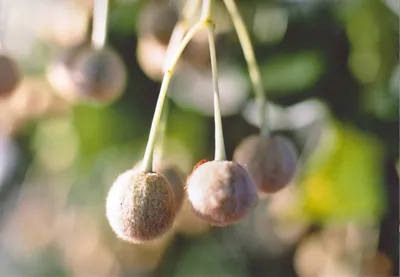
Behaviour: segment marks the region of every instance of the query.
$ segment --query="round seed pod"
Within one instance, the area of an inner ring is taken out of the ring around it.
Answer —
[[[82,99],[99,101],[100,102],[109,102],[118,98],[122,93],[125,88],[127,75],[125,66],[119,55],[113,50],[110,48],[106,47],[98,50],[90,48],[90,49],[81,51],[77,57],[71,71],[71,76],[77,95]]]
[[[72,68],[75,63],[77,58],[81,52],[91,48],[88,42],[84,41],[84,42],[78,44],[67,48],[63,50],[55,57],[54,61],[49,64],[46,70],[46,78],[57,94],[61,96],[65,99],[71,100],[75,100],[77,96],[75,92],[74,83],[72,79],[71,72]]]
[[[168,43],[176,23],[178,22],[179,16],[177,9],[170,1],[151,0],[142,9],[139,14],[137,25],[138,27],[138,32],[139,36],[146,36],[150,35],[157,39],[157,41],[166,46]]]
[[[297,161],[297,155],[296,150],[292,142],[283,136],[275,135],[268,137],[264,137],[253,135],[246,138],[236,149],[234,153],[233,159],[244,166],[248,171],[252,177],[259,191],[263,193],[274,193],[285,187],[291,181],[295,174]]]
[[[21,77],[20,72],[18,66],[14,60],[11,57],[4,53],[0,53],[0,98],[10,96],[12,92],[16,89],[19,84],[21,80]]]
[[[118,237],[124,240],[134,243],[139,243],[152,240],[162,236],[171,228],[175,217],[175,209],[174,198],[171,186],[163,176],[157,173],[143,172],[139,170],[129,170],[119,176],[112,186],[108,194],[106,205],[106,214],[111,227]]]
[[[228,161],[210,161],[204,162],[196,167],[188,179],[187,188],[188,198],[192,204],[192,208],[196,216],[206,221],[212,225],[219,226],[225,226],[239,221],[244,218],[257,203],[258,199],[257,191],[252,179],[245,169],[236,162]]]

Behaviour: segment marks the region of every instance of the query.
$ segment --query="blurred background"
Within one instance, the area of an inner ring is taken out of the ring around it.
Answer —
[[[156,241],[140,245],[126,243],[116,238],[105,217],[105,199],[109,188],[117,176],[137,163],[143,156],[162,76],[161,68],[169,38],[185,1],[149,0],[110,0],[108,44],[122,58],[127,76],[122,95],[110,103],[102,104],[72,100],[51,83],[52,66],[71,49],[91,36],[92,0],[0,0],[0,19],[1,49],[16,61],[22,75],[19,85],[8,95],[0,97],[0,276],[9,277],[42,276],[107,277],[130,276],[215,276],[316,277],[399,276],[399,163],[399,93],[400,75],[399,50],[399,2],[395,0],[292,0],[236,0],[251,34],[269,101],[267,110],[272,130],[290,137],[295,143],[300,154],[298,174],[291,184],[280,192],[262,199],[252,213],[240,223],[224,228],[213,228],[194,217],[186,199],[171,231]],[[187,176],[199,159],[212,159],[214,151],[214,131],[211,77],[206,36],[199,32],[184,52],[169,91],[169,108],[164,155]],[[237,144],[247,136],[258,132],[259,117],[255,109],[254,96],[239,43],[222,1],[215,1],[215,14],[221,97],[225,142],[229,160]]]

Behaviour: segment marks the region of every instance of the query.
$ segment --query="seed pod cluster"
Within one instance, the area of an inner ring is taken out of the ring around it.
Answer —
[[[110,226],[117,235],[124,240],[135,243],[140,243],[155,239],[165,234],[172,226],[175,216],[175,201],[171,186],[163,176],[157,173],[145,172],[138,170],[129,170],[119,176],[112,186],[108,194],[106,204],[106,213]]]
[[[78,101],[82,100],[89,101],[94,101],[104,103],[113,101],[119,97],[125,88],[127,75],[125,66],[119,55],[111,48],[107,47],[100,49],[94,49],[87,43],[82,43],[64,51],[55,62],[50,65],[47,71],[47,78],[56,91],[69,100],[74,101]]]
[[[196,167],[188,179],[187,184],[187,189],[188,197],[192,205],[193,210],[196,216],[208,222],[212,225],[219,226],[225,226],[239,221],[245,217],[257,203],[258,199],[257,191],[252,179],[245,169],[236,162],[228,161],[211,161],[203,163]]]
[[[291,181],[295,174],[297,161],[297,155],[296,150],[292,142],[285,137],[278,135],[273,135],[269,137],[264,137],[253,135],[246,138],[236,149],[234,153],[234,160],[244,166],[248,171],[252,177],[259,191],[263,193],[273,193],[278,191],[285,187]]]

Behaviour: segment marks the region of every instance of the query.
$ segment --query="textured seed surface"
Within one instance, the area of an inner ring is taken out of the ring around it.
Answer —
[[[268,138],[253,135],[246,138],[236,149],[234,155],[234,160],[244,166],[249,172],[260,191],[266,193],[273,193],[278,191],[287,186],[294,176],[296,170],[297,158],[296,150],[292,142],[283,136],[275,135]]]
[[[76,91],[81,97],[103,101],[109,101],[113,100],[123,93],[126,83],[126,69],[120,57],[116,52],[109,48],[104,48],[100,50],[89,49],[80,52],[76,59],[71,72],[71,77],[74,83]]]
[[[151,240],[159,237],[166,233],[171,227],[174,220],[175,214],[174,198],[172,190],[166,179],[161,175],[156,173],[142,172],[138,170],[129,170],[119,176],[112,186],[107,197],[106,208],[106,214],[110,224],[115,233],[121,238],[127,241],[138,243]]]
[[[166,178],[171,187],[174,197],[175,203],[176,213],[178,213],[182,207],[183,201],[185,197],[184,178],[183,173],[179,170],[177,166],[168,162],[158,161],[153,164],[153,170],[159,174]],[[142,165],[142,160],[135,164],[134,169],[139,169]]]
[[[236,162],[228,161],[211,161],[199,165],[192,173],[188,179],[187,186],[188,197],[192,205],[193,211],[197,216],[213,225],[220,226],[225,226],[239,221],[246,216],[257,203],[258,200],[257,191],[252,179],[244,168]]]
[[[19,70],[17,65],[14,60],[7,55],[5,54],[0,54],[0,97],[2,97],[9,96],[17,87],[21,79]]]

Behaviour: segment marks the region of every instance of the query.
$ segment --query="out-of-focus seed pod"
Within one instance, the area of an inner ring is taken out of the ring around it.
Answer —
[[[20,71],[17,64],[8,54],[4,53],[0,53],[0,98],[9,97],[19,84],[21,80],[21,76]]]
[[[112,48],[108,47],[100,49],[93,49],[86,41],[73,47],[67,49],[48,67],[46,75],[50,83],[54,88],[56,92],[66,99],[72,101],[90,101],[102,103],[111,102],[119,98],[125,89],[127,76],[125,65],[119,55]]]
[[[85,100],[92,100],[100,102],[111,102],[118,98],[123,92],[125,88],[127,75],[125,66],[121,58],[113,49],[107,47],[99,50],[92,49],[84,50],[77,56],[71,72],[72,79],[77,96]]]
[[[269,137],[262,137],[257,135],[253,135],[246,138],[235,150],[233,159],[242,165],[248,170],[260,192],[265,193],[274,193],[287,186],[295,175],[297,162],[297,155],[295,147],[289,139],[279,135],[273,135]]]

